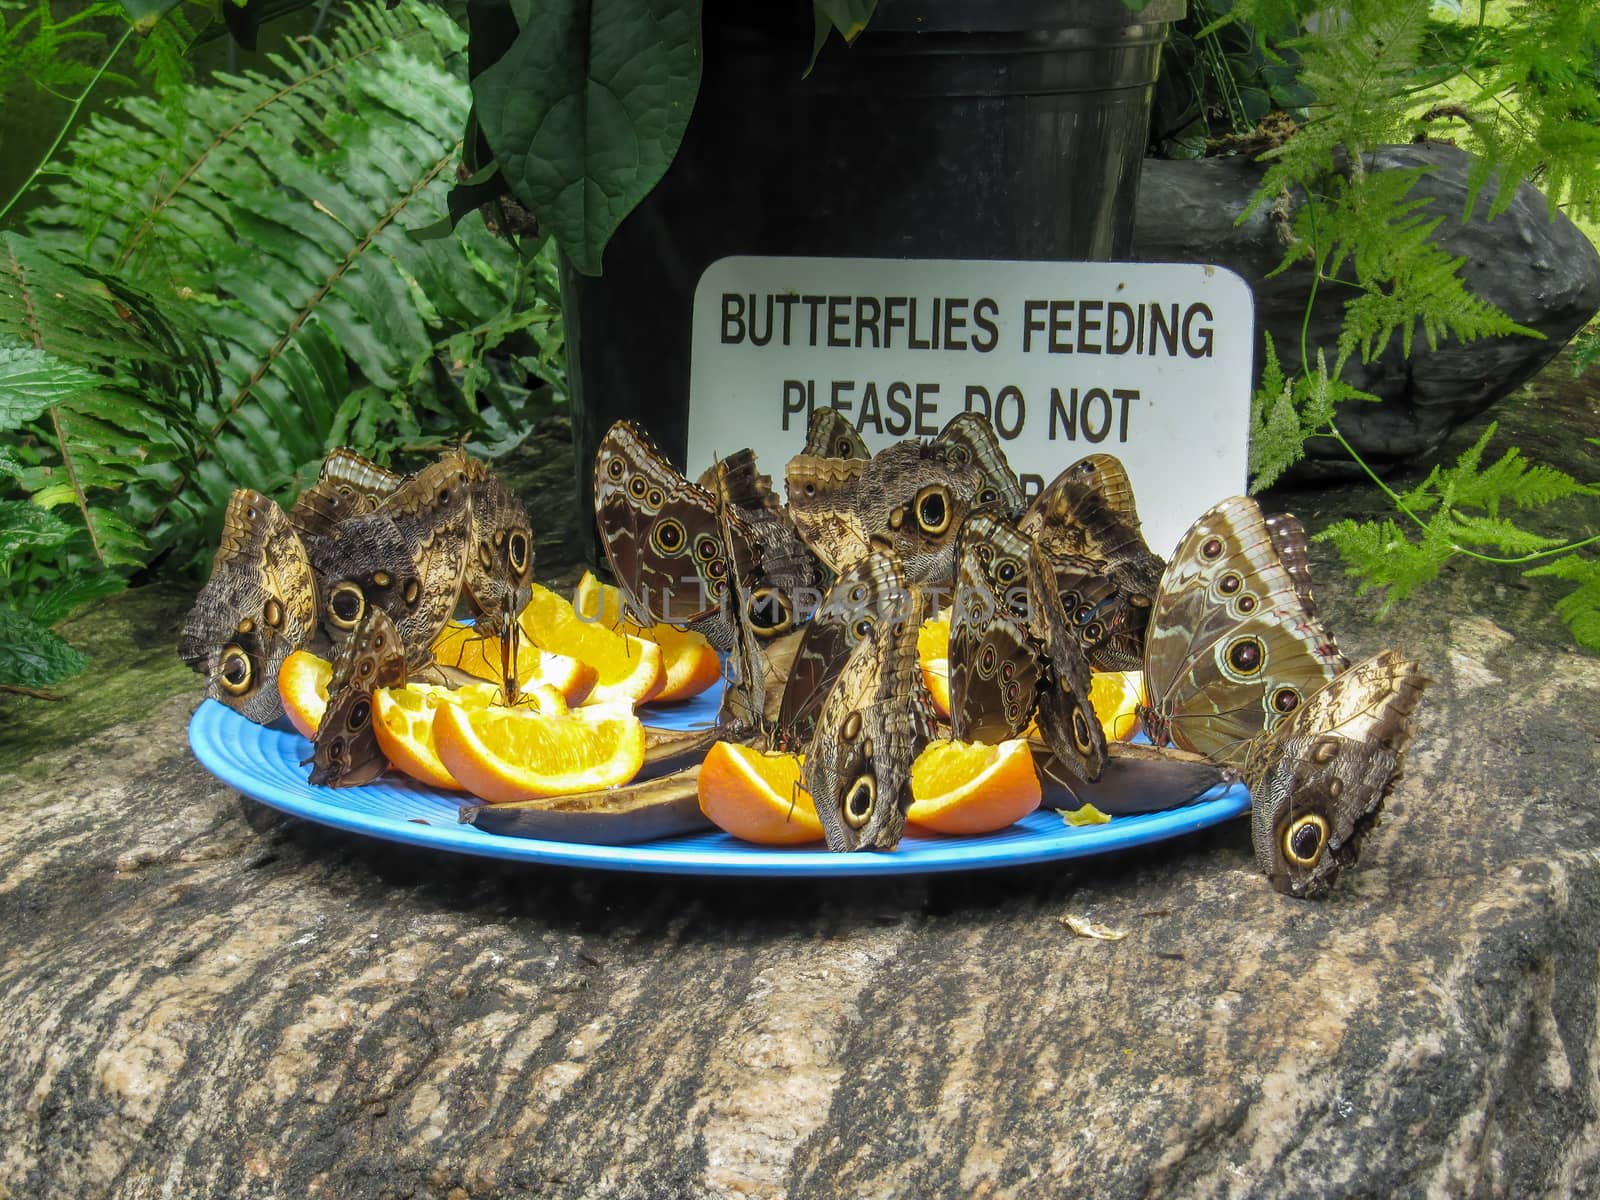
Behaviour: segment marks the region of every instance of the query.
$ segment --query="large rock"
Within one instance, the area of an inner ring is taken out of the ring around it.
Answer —
[[[1450,339],[1431,350],[1419,330],[1410,359],[1402,355],[1398,338],[1371,364],[1353,360],[1343,374],[1348,383],[1382,398],[1382,404],[1347,404],[1338,416],[1341,430],[1373,465],[1395,465],[1435,450],[1454,426],[1480,412],[1540,370],[1600,307],[1600,253],[1564,214],[1551,219],[1545,196],[1523,183],[1507,211],[1486,221],[1493,186],[1480,195],[1473,220],[1463,223],[1470,155],[1443,143],[1382,147],[1376,157],[1376,169],[1432,167],[1413,189],[1413,196],[1427,198],[1444,221],[1433,236],[1448,254],[1464,258],[1462,273],[1471,289],[1519,323],[1544,333],[1545,340],[1516,336],[1487,338],[1464,344]],[[1236,271],[1250,283],[1256,298],[1258,328],[1271,333],[1286,371],[1298,370],[1301,325],[1309,292],[1310,270],[1302,263],[1271,279],[1267,276],[1283,260],[1284,244],[1264,208],[1237,224],[1264,170],[1244,157],[1188,161],[1146,160],[1140,186],[1133,257],[1143,261],[1213,262]],[[1308,346],[1334,348],[1343,319],[1342,289],[1322,287],[1310,324]],[[1358,472],[1335,442],[1312,442],[1300,477],[1343,476]]]
[[[1375,606],[1318,557],[1318,598],[1349,653],[1407,645],[1433,676],[1406,774],[1355,868],[1325,904],[1279,897],[1254,870],[1245,821],[1137,852],[1040,868],[884,881],[724,882],[520,867],[406,849],[278,815],[211,779],[188,754],[184,729],[200,689],[170,645],[189,596],[173,591],[120,596],[75,620],[64,632],[96,656],[59,705],[0,697],[0,1198],[144,1200],[167,1196],[361,1200],[807,1198],[1508,1197],[1600,1195],[1599,797],[1595,788],[1600,670],[1572,648],[1549,599],[1512,570],[1462,569],[1384,629],[1370,625]],[[1557,363],[1547,376],[1563,390],[1503,404],[1509,437],[1560,430],[1546,457],[1568,471],[1582,467],[1588,398]],[[524,498],[549,529],[548,566],[577,523],[570,457]],[[1380,510],[1375,489],[1339,487],[1294,496],[1309,526]],[[1062,917],[1086,917],[1128,932],[1115,943],[1073,937]]]

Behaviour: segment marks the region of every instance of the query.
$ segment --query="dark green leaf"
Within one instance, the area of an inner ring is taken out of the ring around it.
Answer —
[[[815,11],[839,31],[847,43],[853,42],[866,26],[875,11],[877,0],[814,0]],[[1140,0],[1139,8],[1149,0]]]
[[[221,0],[222,15],[227,29],[237,43],[246,50],[256,50],[258,32],[262,22],[265,5],[259,0]]]
[[[472,80],[473,97],[480,124],[512,191],[555,236],[563,252],[580,272],[599,274],[604,248],[618,224],[660,180],[676,153],[698,91],[701,68],[699,0],[552,0],[529,7],[514,44],[500,60]]]
[[[0,430],[14,429],[38,416],[52,406],[66,402],[98,384],[101,379],[92,372],[63,361],[45,352],[26,345],[0,346]]]
[[[28,616],[38,624],[49,626],[69,616],[84,604],[118,593],[127,587],[125,578],[109,573],[70,576],[39,596],[33,603]]]
[[[53,513],[26,501],[0,501],[0,572],[5,571],[19,551],[49,548],[66,542],[73,534],[73,528]]]
[[[130,21],[137,23],[145,21],[152,21],[164,15],[178,4],[180,0],[120,0],[122,7],[127,14]],[[223,0],[226,5],[228,0]]]
[[[46,627],[28,619],[8,606],[0,605],[0,683],[35,688],[47,687],[81,671],[87,664],[87,658]]]

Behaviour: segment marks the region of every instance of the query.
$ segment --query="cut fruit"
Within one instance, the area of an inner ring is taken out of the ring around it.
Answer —
[[[582,704],[598,682],[598,669],[571,656],[542,649],[525,636],[519,639],[516,668],[519,690],[528,690],[545,683],[559,690],[569,705]],[[451,621],[436,639],[433,648],[435,659],[441,666],[450,667],[497,685],[502,681],[502,638],[479,635],[473,626]]]
[[[950,717],[950,696],[948,672],[948,649],[950,628],[948,619],[938,618],[925,621],[919,629],[917,645],[920,672],[938,713],[947,721]]]
[[[432,728],[436,709],[442,704],[470,701],[471,697],[461,697],[440,686],[413,684],[403,688],[378,688],[373,690],[373,730],[380,747],[393,766],[422,783],[448,790],[459,790],[461,786],[440,760],[433,739]]]
[[[599,680],[588,698],[588,703],[611,704],[621,702],[640,704],[657,695],[666,683],[661,647],[634,635],[615,632],[599,623],[582,619],[566,599],[535,583],[530,600],[520,619],[523,634],[541,648],[580,659],[597,670]]]
[[[635,716],[608,708],[552,716],[527,709],[442,704],[436,709],[433,728],[434,742],[444,767],[465,789],[493,804],[616,786],[630,781],[643,764],[645,745],[643,726]]]
[[[762,752],[749,747],[721,741],[714,743],[701,766],[698,785],[700,810],[718,827],[740,839],[763,845],[792,845],[823,840],[824,832],[811,797],[802,784],[802,763],[799,755]]]
[[[619,588],[601,582],[592,572],[586,572],[574,592],[573,609],[581,620],[624,634],[630,634],[656,643],[661,649],[663,658],[664,687],[650,699],[654,702],[684,700],[701,693],[721,678],[721,658],[702,634],[665,623],[642,625],[624,615],[624,601]]]
[[[1106,735],[1111,740],[1128,741],[1139,731],[1137,707],[1142,701],[1143,687],[1143,672],[1139,670],[1118,672],[1095,672],[1092,677],[1090,695],[1091,703]]]
[[[277,684],[284,710],[294,728],[308,739],[313,739],[328,705],[328,691],[332,675],[332,663],[304,650],[295,650],[286,657],[280,669]]]
[[[908,821],[935,832],[966,835],[991,832],[1013,824],[1039,807],[1042,791],[1028,743],[1019,738],[992,745],[945,740],[931,742],[913,763],[911,775],[913,802],[907,813]]]

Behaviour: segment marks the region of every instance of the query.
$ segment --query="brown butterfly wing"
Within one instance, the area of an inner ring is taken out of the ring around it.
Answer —
[[[919,628],[932,610],[928,595],[921,589],[913,587],[906,611],[892,620],[880,620],[851,653],[825,701],[804,764],[805,777],[831,850],[893,849],[901,838],[911,800],[910,776],[912,763],[934,734],[936,717],[921,677],[916,645]]]
[[[1190,527],[1168,566],[1152,612],[1146,639],[1145,668],[1149,707],[1141,713],[1147,733],[1159,746],[1168,736],[1180,747],[1228,764],[1241,762],[1250,739],[1279,722],[1335,676],[1345,663],[1327,629],[1302,597],[1308,585],[1285,568],[1277,543],[1294,534],[1288,526],[1271,527],[1254,500],[1237,496],[1212,508]]]
[[[1145,636],[1151,610],[1149,602],[1139,604],[1130,599],[1131,586],[1118,568],[1109,568],[1096,561],[1070,556],[1052,559],[1056,589],[1070,629],[1093,669],[1104,671],[1139,670],[1143,665]]]
[[[998,504],[1007,516],[1014,518],[1024,510],[1026,502],[1018,480],[1007,459],[992,423],[977,412],[964,412],[952,418],[938,435],[937,441],[951,448],[951,460],[956,466],[974,465],[983,478],[974,503],[979,506]]]
[[[974,506],[982,481],[975,467],[952,463],[948,446],[908,439],[887,448],[867,462],[855,494],[855,513],[871,547],[896,553],[907,583],[924,582],[948,587],[954,582],[955,544],[962,523]]]
[[[470,545],[471,501],[465,454],[454,450],[411,476],[372,513],[344,520],[329,536],[316,540],[308,549],[317,578],[325,631],[337,647],[358,627],[371,607],[383,608],[396,626],[413,674],[432,664],[432,643],[453,615],[459,601]]]
[[[464,593],[476,617],[477,628],[486,636],[501,636],[513,628],[531,596],[534,565],[534,542],[530,516],[520,500],[478,460],[468,459],[468,468],[471,509],[469,544],[463,579]]]
[[[375,606],[368,609],[360,625],[341,648],[334,661],[327,708],[314,738],[310,782],[318,786],[345,787],[362,785],[375,779],[389,765],[374,733],[373,689],[380,687],[403,687],[406,682],[406,652],[398,629],[383,609]]]
[[[1111,454],[1092,454],[1068,466],[1028,504],[1017,524],[1051,556],[1074,555],[1110,563],[1157,558],[1144,542],[1131,484],[1122,462]],[[1152,586],[1159,579],[1160,567],[1156,566]]]
[[[1257,864],[1280,892],[1310,898],[1327,894],[1342,870],[1357,861],[1364,834],[1375,824],[1386,797],[1401,775],[1404,754],[1413,732],[1412,720],[1427,682],[1417,663],[1394,650],[1387,650],[1340,674],[1271,732],[1253,742],[1243,770],[1252,798],[1252,837]]]
[[[777,716],[779,738],[784,744],[803,749],[813,736],[819,715],[831,688],[855,647],[865,640],[875,624],[904,609],[909,598],[896,559],[880,552],[869,555],[836,581],[803,632],[790,665]]]
[[[1026,618],[1029,604],[1028,576],[1030,543],[1006,522],[986,512],[970,514],[960,530],[956,556],[956,583],[951,615],[948,663],[952,731],[958,740],[996,743],[1021,735],[1032,718],[1041,677],[1039,647],[1030,637]]]
[[[864,458],[834,458],[798,455],[786,465],[786,489],[789,513],[802,540],[823,564],[836,575],[842,575],[873,551],[856,505],[857,494],[869,461]]]
[[[748,605],[758,637],[775,638],[804,623],[807,614],[819,604],[826,572],[800,536],[793,521],[772,488],[770,477],[758,471],[754,453],[746,448],[718,461],[701,476],[700,484],[740,517],[756,547],[752,589]]]
[[[1050,666],[1050,676],[1039,688],[1037,725],[1056,760],[1082,779],[1090,782],[1099,779],[1108,753],[1105,734],[1092,705],[1090,668],[1056,590],[1054,569],[1047,555],[1036,544],[1029,549],[1029,585],[1035,612],[1034,623],[1042,638]]]
[[[831,406],[823,406],[814,409],[808,422],[807,439],[802,453],[807,456],[822,458],[867,459],[870,453],[860,435],[843,414]]]
[[[379,466],[348,448],[340,447],[330,452],[324,461],[317,482],[298,497],[289,511],[289,520],[301,536],[308,539],[327,536],[343,521],[351,517],[371,513],[403,483],[405,477]]]
[[[597,452],[594,478],[596,512],[602,541],[611,569],[632,607],[660,621],[682,623],[715,616],[728,593],[728,573],[733,567],[723,540],[715,497],[680,474],[637,425],[620,420],[606,433]]]
[[[257,723],[269,723],[283,713],[277,687],[277,673],[288,654],[310,642],[317,626],[317,595],[315,578],[305,548],[280,507],[260,493],[246,489],[234,492],[225,513],[222,533],[209,580],[199,594],[180,633],[179,654],[191,668],[207,676],[207,693]]]

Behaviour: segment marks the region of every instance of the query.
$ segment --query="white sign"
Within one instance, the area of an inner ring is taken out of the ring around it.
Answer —
[[[1029,496],[1086,453],[1114,453],[1127,466],[1148,543],[1165,556],[1200,512],[1245,488],[1254,324],[1252,294],[1240,276],[1218,267],[1176,264],[748,257],[729,257],[710,265],[699,281],[694,303],[687,464],[691,479],[721,455],[749,446],[780,487],[785,463],[803,447],[809,412],[830,404],[848,416],[874,452],[904,437],[933,437],[955,415],[970,408],[988,414]]]

